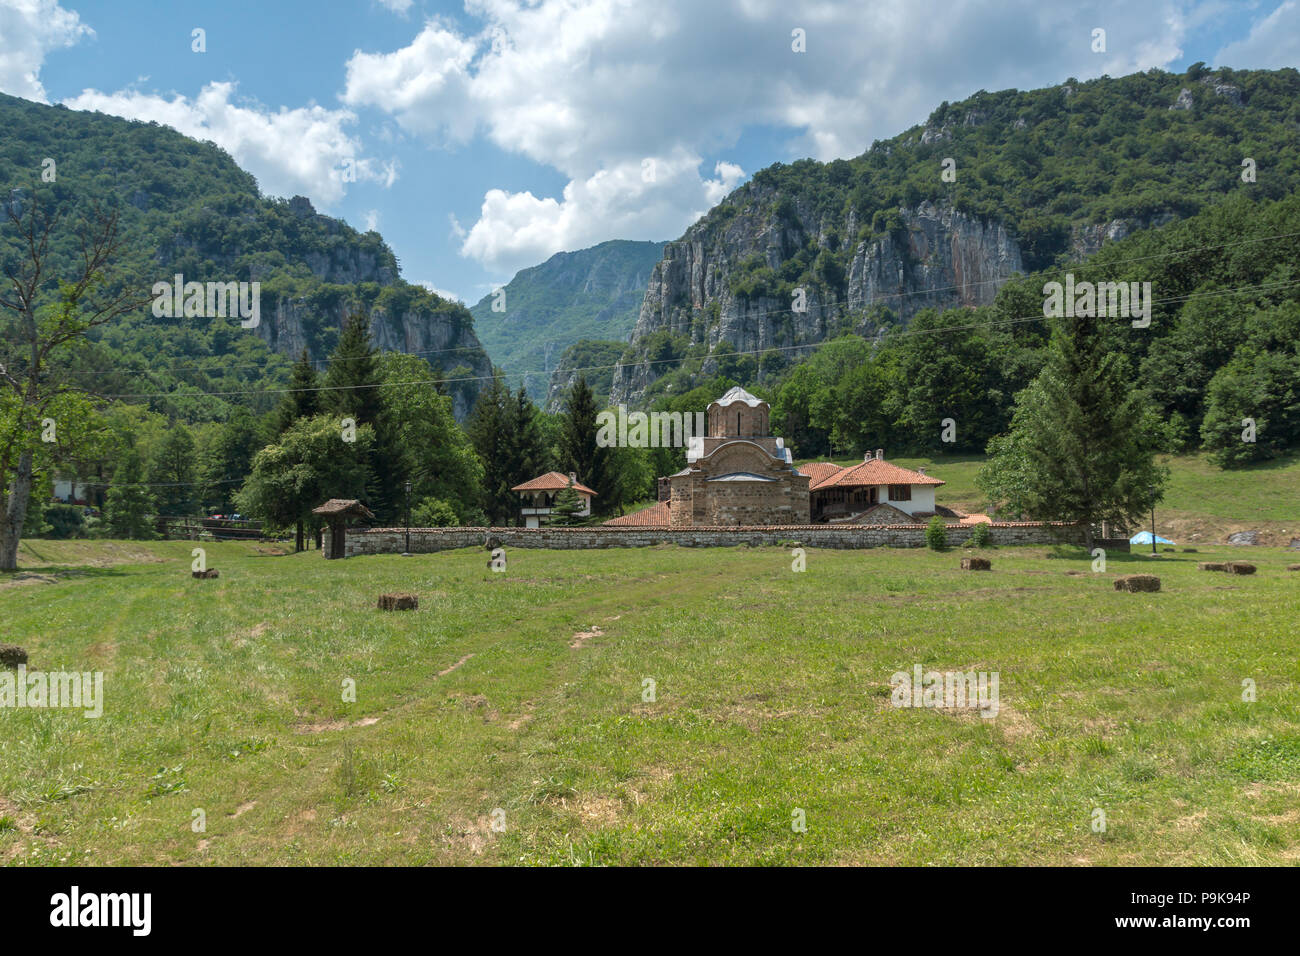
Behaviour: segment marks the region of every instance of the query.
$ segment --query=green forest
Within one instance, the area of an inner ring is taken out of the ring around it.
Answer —
[[[859,455],[864,451],[990,454],[989,501],[1032,513],[1044,488],[1029,488],[1034,436],[1052,436],[1089,408],[1087,428],[1116,434],[1112,454],[1152,489],[1162,478],[1147,467],[1153,453],[1204,450],[1224,469],[1283,456],[1300,444],[1300,170],[1294,147],[1300,112],[1300,76],[1294,70],[1208,73],[1198,64],[1183,77],[1154,72],[1028,92],[979,93],[960,104],[941,104],[927,123],[941,138],[921,144],[914,129],[848,162],[779,164],[762,171],[700,221],[704,235],[718,241],[729,220],[756,203],[791,221],[854,211],[858,235],[811,237],[777,270],[749,263],[733,277],[737,295],[809,284],[842,287],[847,252],[857,240],[899,228],[897,207],[932,198],[1007,224],[1021,239],[1029,274],[1007,282],[987,308],[920,311],[906,322],[877,306],[822,342],[752,353],[706,344],[718,303],[700,309],[692,331],[658,332],[632,345],[592,338],[569,347],[560,364],[574,382],[551,414],[501,372],[475,376],[470,355],[378,352],[371,331],[376,315],[420,312],[455,336],[474,336],[469,310],[400,280],[398,262],[380,237],[315,213],[307,199],[271,200],[222,151],[167,129],[0,96],[0,175],[9,216],[0,226],[0,257],[9,268],[29,257],[19,228],[35,206],[63,211],[32,313],[0,308],[0,363],[12,386],[0,389],[0,498],[30,477],[32,506],[21,521],[24,536],[152,537],[158,516],[245,515],[303,538],[316,526],[310,509],[331,497],[362,498],[382,525],[508,524],[519,520],[512,486],[550,470],[571,471],[597,491],[597,521],[655,497],[655,479],[683,467],[683,450],[598,448],[594,420],[606,401],[615,360],[652,363],[660,374],[647,395],[651,410],[695,412],[737,383],[772,403],[774,429],[800,459]],[[256,279],[266,303],[291,302],[304,318],[299,348],[283,355],[231,319],[157,319],[142,305],[101,324],[86,318],[96,295],[123,295],[179,272],[196,280]],[[1043,286],[1069,272],[1079,281],[1150,283],[1154,302],[1149,328],[1136,328],[1126,319],[1099,319],[1085,328],[1043,317]],[[81,294],[68,291],[79,264],[78,224],[93,225],[96,211],[115,215],[119,251]],[[1078,224],[1174,215],[1073,263],[1070,241]],[[56,476],[84,483],[88,507],[51,502]],[[963,172],[956,184],[942,184],[934,169],[949,155]],[[50,344],[36,372],[24,350],[27,340]],[[1170,110],[1181,88],[1191,85],[1195,109]],[[1113,514],[1134,512],[1141,496],[1131,487]],[[1259,160],[1256,182],[1241,178],[1243,155]],[[54,157],[58,175],[43,180],[44,160]],[[473,410],[458,423],[457,399]]]

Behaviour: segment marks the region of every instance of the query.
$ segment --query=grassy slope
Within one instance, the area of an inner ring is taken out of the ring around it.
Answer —
[[[1204,455],[1162,456],[1160,460],[1171,467],[1171,479],[1156,515],[1158,533],[1181,544],[1222,543],[1232,531],[1254,529],[1264,531],[1263,543],[1284,546],[1294,537],[1300,537],[1300,452],[1273,462],[1228,470],[1218,468]],[[985,502],[974,481],[985,460],[984,456],[952,456],[889,458],[891,462],[907,468],[925,467],[928,473],[946,481],[936,494],[937,503],[969,511],[979,511]],[[835,459],[841,465],[856,464],[859,459]]]
[[[1300,574],[1282,569],[1295,555],[1252,548],[1261,571],[1251,578],[1196,572],[1192,554],[1160,558],[1161,594],[1117,594],[1114,574],[1151,568],[1149,559],[1117,555],[1103,574],[1082,558],[1047,559],[1044,549],[997,549],[991,575],[958,572],[958,555],[913,551],[809,552],[807,573],[795,574],[783,549],[655,549],[584,552],[511,551],[506,574],[488,572],[482,551],[324,562],[316,553],[278,558],[236,542],[208,547],[220,580],[191,581],[189,543],[129,545],[36,542],[44,579],[0,587],[4,638],[27,646],[34,667],[104,670],[109,704],[98,722],[68,712],[0,710],[0,822],[0,859],[36,863],[1055,863],[1294,863],[1300,856],[1295,804],[1300,785],[1294,610]],[[1002,709],[997,719],[889,707],[888,676],[912,666],[999,671]],[[417,591],[422,609],[402,615],[373,610],[377,592]],[[340,681],[357,680],[357,704],[340,702]],[[1096,806],[1109,816],[1104,836],[1088,827]],[[1259,701],[1241,702],[1242,679],[1257,681]],[[807,811],[808,832],[791,832],[793,809]],[[190,831],[194,808],[206,810],[207,833]],[[504,834],[487,825],[496,807],[507,811]],[[657,681],[657,702],[641,701],[645,677]]]

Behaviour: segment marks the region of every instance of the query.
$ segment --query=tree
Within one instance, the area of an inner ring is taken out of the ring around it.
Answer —
[[[132,443],[126,447],[115,469],[108,493],[105,508],[105,522],[113,538],[147,539],[154,536],[149,519],[154,510],[155,504],[149,489],[143,482],[143,461]]]
[[[374,431],[369,425],[358,425],[353,442],[345,441],[334,416],[323,415],[299,421],[282,435],[279,441],[262,449],[254,458],[252,472],[235,499],[240,511],[256,516],[277,527],[295,526],[297,551],[304,547],[304,526],[312,521],[311,510],[330,498],[364,498],[368,470],[367,464],[374,442]]]
[[[1212,452],[1214,459],[1222,468],[1275,458],[1300,441],[1300,354],[1260,351],[1246,346],[1214,375],[1210,383],[1205,416],[1201,431],[1204,447]]]
[[[571,525],[578,524],[581,520],[579,513],[584,509],[584,500],[572,486],[567,486],[558,492],[552,506],[553,523],[561,525]]]
[[[347,316],[335,347],[330,355],[321,393],[321,407],[323,411],[373,425],[382,413],[382,398],[379,387],[380,377],[377,367],[377,355],[370,341],[370,317],[363,311],[354,311]]]
[[[330,357],[324,380],[322,407],[340,418],[353,418],[357,423],[370,425],[375,435],[368,463],[368,506],[380,523],[392,523],[401,516],[404,503],[404,484],[409,474],[409,461],[400,443],[398,426],[386,408],[379,358],[370,341],[370,317],[365,311],[355,311],[347,317],[338,342]]]
[[[171,516],[189,516],[197,511],[196,453],[194,440],[188,428],[178,423],[171,428],[149,462],[148,475],[149,484],[153,487],[156,506],[160,514]]]
[[[382,380],[391,386],[383,389],[386,415],[396,426],[396,445],[407,457],[407,469],[412,482],[412,502],[435,499],[453,509],[453,520],[448,524],[466,523],[477,514],[482,498],[484,469],[468,437],[455,421],[452,399],[432,384],[408,384],[430,380],[434,372],[423,358],[403,353],[389,352],[378,356],[377,366]]]
[[[597,408],[592,391],[580,374],[571,389],[567,398],[560,439],[561,469],[576,473],[578,480],[589,485],[597,480],[594,474],[597,460]]]
[[[322,407],[319,377],[305,347],[291,369],[289,389],[276,410],[275,433],[280,436],[299,419],[310,417],[320,412]]]
[[[116,280],[116,266],[121,247],[117,211],[104,213],[97,207],[75,228],[79,253],[66,278],[54,273],[51,243],[63,218],[61,208],[43,203],[39,189],[5,205],[6,218],[16,233],[0,246],[5,279],[0,297],[0,386],[8,391],[13,410],[12,426],[0,435],[0,495],[5,507],[0,519],[0,571],[16,571],[18,549],[32,490],[37,443],[41,441],[41,422],[50,403],[70,389],[62,362],[91,329],[143,306],[149,299],[139,290]]]
[[[1046,366],[1032,384],[1017,396],[1009,435],[996,437],[987,447],[991,458],[976,480],[991,502],[1037,519],[1083,522],[1087,548],[1092,549],[1093,525],[1110,520],[1124,527],[1136,521],[1160,497],[1169,469],[1156,465],[1154,458],[1161,427],[1144,392],[1130,387],[1128,361],[1113,345],[1114,332],[1093,318],[1062,318],[1055,321]]]
[[[250,473],[254,456],[265,444],[263,429],[254,415],[245,408],[237,408],[227,422],[218,425],[201,458],[200,475],[202,486],[202,504],[209,508],[224,508]]]
[[[506,406],[511,397],[501,376],[497,373],[489,385],[482,390],[466,424],[466,431],[482,466],[483,474],[483,508],[492,524],[504,523],[515,510],[515,498],[510,489],[517,481],[513,482],[507,453],[513,438],[507,433],[508,423]]]

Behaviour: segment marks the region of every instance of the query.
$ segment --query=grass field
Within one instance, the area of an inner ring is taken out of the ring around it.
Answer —
[[[484,551],[323,561],[317,553],[278,557],[247,543],[208,546],[219,580],[191,580],[189,543],[36,542],[23,546],[24,574],[0,583],[0,641],[25,645],[34,670],[103,670],[107,704],[100,720],[69,711],[0,708],[0,859],[10,864],[658,864],[1294,864],[1300,861],[1300,673],[1295,629],[1300,573],[1284,570],[1296,553],[1248,548],[1255,576],[1198,572],[1195,561],[1242,555],[1242,548],[1148,558],[1115,554],[1100,574],[1080,552],[994,548],[992,573],[960,572],[958,551],[808,551],[806,572],[792,573],[790,553],[777,548],[511,551],[506,573],[489,572]],[[913,668],[999,672],[999,716],[890,706],[889,675]],[[1155,566],[1165,585],[1159,594],[1116,593],[1114,576]],[[420,594],[418,612],[377,612],[376,594],[397,589]],[[343,680],[356,680],[356,703],[342,701]],[[1258,700],[1243,702],[1243,679],[1255,681]],[[1107,816],[1103,834],[1091,829],[1096,808]],[[791,827],[796,809],[806,813],[806,833]],[[196,809],[206,815],[206,832],[192,831]]]

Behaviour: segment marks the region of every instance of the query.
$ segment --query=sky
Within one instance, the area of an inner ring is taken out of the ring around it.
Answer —
[[[1026,89],[1153,68],[1179,72],[1195,61],[1236,68],[1300,67],[1300,0],[1151,0],[1087,3],[1046,0],[517,0],[217,0],[211,3],[122,0],[0,0],[0,93],[164,124],[222,147],[273,196],[306,195],[320,211],[380,232],[397,254],[404,277],[471,305],[526,266],[610,239],[672,239],[754,172],[779,160],[849,158],[919,122],[942,102],[963,99],[979,90]]]

